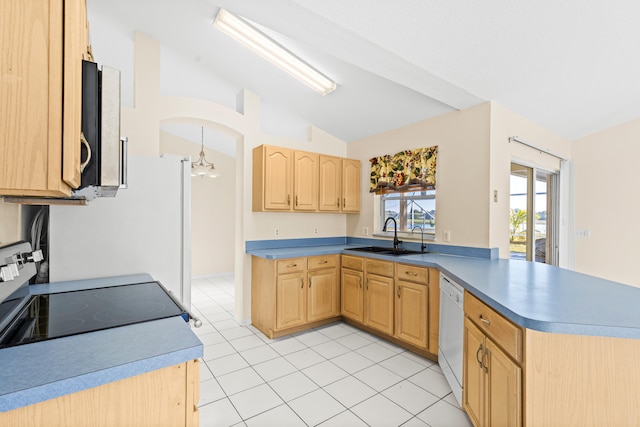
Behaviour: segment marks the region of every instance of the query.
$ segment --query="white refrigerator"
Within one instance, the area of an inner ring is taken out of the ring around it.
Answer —
[[[52,282],[130,274],[149,273],[155,280],[159,281],[187,307],[191,305],[190,212],[191,179],[189,159],[173,155],[164,155],[160,157],[130,156],[128,160],[128,188],[120,188],[115,197],[99,198],[92,200],[85,206],[51,206],[49,214],[49,281]]]

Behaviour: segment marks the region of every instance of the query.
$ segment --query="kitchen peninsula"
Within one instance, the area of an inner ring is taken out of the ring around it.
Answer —
[[[449,247],[440,245],[429,245],[426,250],[436,252],[395,257],[370,253],[358,253],[361,257],[400,262],[404,264],[434,268],[446,274],[463,286],[466,292],[510,322],[521,331],[522,369],[517,391],[517,407],[512,408],[516,425],[537,426],[637,425],[640,421],[640,396],[635,390],[640,381],[640,370],[635,362],[640,355],[640,289],[544,264],[498,259],[491,252],[474,254],[482,249]],[[255,257],[275,259],[333,254],[355,254],[345,248],[382,243],[380,240],[348,238],[306,240],[247,242],[246,252]],[[460,256],[469,253],[477,256]]]

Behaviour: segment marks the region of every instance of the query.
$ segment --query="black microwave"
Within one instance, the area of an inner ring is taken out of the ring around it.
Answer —
[[[73,191],[74,196],[90,200],[96,197],[113,197],[119,188],[126,186],[126,158],[127,154],[126,139],[120,137],[120,71],[111,67],[103,66],[99,68],[95,62],[83,61],[82,66],[82,113],[81,184],[79,188]]]

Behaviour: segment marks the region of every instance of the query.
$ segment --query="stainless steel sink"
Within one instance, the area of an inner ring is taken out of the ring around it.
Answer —
[[[389,247],[373,246],[364,246],[362,247],[345,248],[345,250],[360,252],[376,253],[382,255],[399,256],[406,255],[417,254],[424,253],[419,251],[404,249],[394,249]]]

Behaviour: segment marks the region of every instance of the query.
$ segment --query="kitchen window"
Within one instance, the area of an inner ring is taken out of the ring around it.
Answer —
[[[398,232],[411,233],[412,229],[417,226],[421,227],[426,235],[435,235],[436,215],[436,207],[435,190],[429,190],[427,191],[422,191],[395,193],[388,193],[380,196],[381,218],[381,227],[387,218],[392,217],[395,219],[398,225]],[[420,231],[416,229],[416,233]]]

